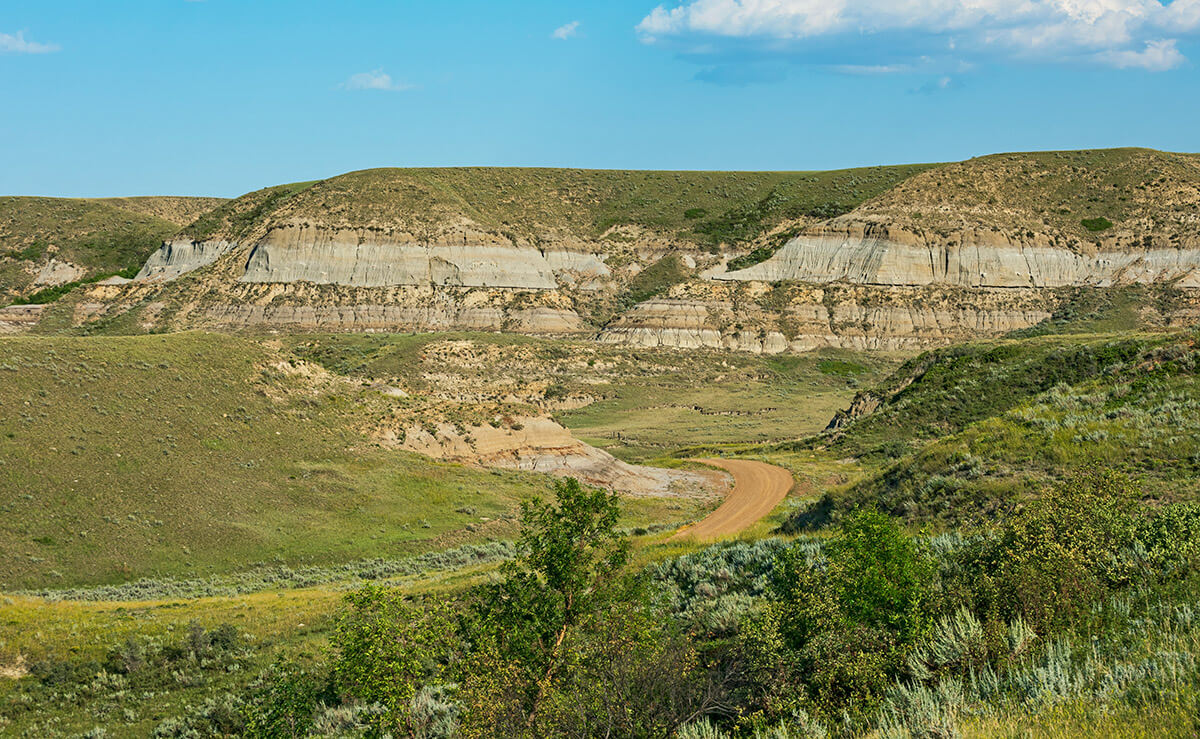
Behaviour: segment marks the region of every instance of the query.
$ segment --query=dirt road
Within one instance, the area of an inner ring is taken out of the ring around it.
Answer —
[[[784,498],[793,485],[792,474],[783,468],[756,461],[731,459],[696,459],[696,461],[726,470],[734,476],[734,487],[723,503],[711,514],[699,522],[678,532],[673,538],[691,537],[701,540],[710,540],[738,533],[752,525],[770,513]]]

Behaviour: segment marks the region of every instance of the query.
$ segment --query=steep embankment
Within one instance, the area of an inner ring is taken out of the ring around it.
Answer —
[[[1200,287],[1200,156],[1133,149],[1101,151],[1053,152],[996,155],[943,166],[917,175],[855,209],[792,241],[763,263],[720,277],[733,280],[789,280],[894,285],[948,284],[969,287],[1056,287],[1180,281],[1182,286]]]
[[[560,333],[592,333],[614,314],[723,262],[720,253],[731,244],[752,245],[852,208],[923,168],[878,167],[825,173],[739,173],[481,169],[368,170],[317,182],[269,188],[226,203],[197,220],[148,259],[134,286],[97,289],[90,297],[117,312],[164,301],[173,307],[156,318],[156,325],[232,328],[264,327],[309,330],[441,330],[453,328]]]

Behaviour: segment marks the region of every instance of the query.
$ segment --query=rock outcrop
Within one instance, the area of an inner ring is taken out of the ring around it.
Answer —
[[[0,334],[24,332],[34,326],[40,318],[46,306],[42,305],[8,305],[0,308]]]
[[[151,255],[134,279],[138,281],[169,281],[200,268],[211,264],[222,256],[236,248],[235,244],[225,241],[195,241],[188,239],[175,239],[164,243],[160,248]]]
[[[86,275],[87,270],[71,263],[52,258],[40,268],[33,282],[33,286],[53,286],[65,284],[80,279]]]
[[[399,304],[301,305],[260,305],[243,303],[214,305],[204,310],[204,323],[210,327],[226,329],[268,328],[313,331],[453,331],[457,330],[490,331],[510,331],[533,334],[570,334],[586,332],[588,328],[575,312],[545,307],[532,308],[509,312],[500,307],[484,306]]]
[[[573,437],[568,429],[545,417],[523,417],[507,428],[482,425],[466,427],[464,434],[448,423],[439,424],[432,430],[415,424],[406,429],[401,442],[392,434],[384,436],[384,440],[430,457],[484,466],[523,470],[577,478],[583,482],[612,489],[627,495],[704,497],[717,493],[714,478],[696,472],[629,465],[604,451],[583,443]]]
[[[996,335],[1034,325],[1049,317],[1054,298],[1036,290],[968,290],[938,287],[815,286],[811,285],[770,286],[762,283],[679,286],[669,299],[648,300],[619,317],[600,333],[600,342],[651,347],[705,348],[766,353],[800,352],[823,347],[878,350],[907,350]]]
[[[486,244],[427,244],[393,241],[370,231],[339,231],[292,226],[273,230],[254,247],[241,280],[245,282],[283,283],[302,282],[369,287],[400,285],[431,285],[534,289],[553,289],[559,286],[558,274],[569,274],[573,282],[581,279],[587,282],[607,276],[610,271],[595,255],[568,251],[545,251],[529,246]]]
[[[766,261],[742,270],[713,275],[713,279],[735,281],[795,281],[824,284],[833,282],[893,286],[945,285],[992,288],[1050,288],[1076,286],[1107,287],[1124,284],[1174,282],[1183,287],[1200,287],[1200,249],[1143,249],[1078,254],[1062,248],[1034,243],[990,243],[975,232],[963,231],[945,243],[905,243],[861,233],[796,237]]]

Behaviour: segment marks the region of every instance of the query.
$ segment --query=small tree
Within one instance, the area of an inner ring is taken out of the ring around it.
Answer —
[[[412,700],[422,687],[441,681],[443,673],[456,654],[458,642],[454,619],[446,605],[430,602],[410,603],[400,591],[375,586],[368,586],[346,595],[346,607],[336,620],[332,641],[336,651],[332,672],[332,684],[342,702],[358,702],[382,706],[383,711],[372,719],[382,733],[400,732],[412,736],[417,728],[412,713]]]
[[[522,530],[518,544],[518,557],[502,567],[503,582],[479,589],[474,598],[475,621],[470,628],[477,652],[464,681],[487,694],[500,689],[508,696],[493,696],[501,702],[518,701],[525,726],[532,726],[543,701],[563,665],[563,644],[571,630],[620,596],[625,581],[623,569],[628,559],[628,541],[616,529],[620,511],[615,494],[584,488],[576,479],[568,478],[555,483],[555,504],[535,500],[522,505]],[[500,686],[493,677],[499,673],[510,676]]]

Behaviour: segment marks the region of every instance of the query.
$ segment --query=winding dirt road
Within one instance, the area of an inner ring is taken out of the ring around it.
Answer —
[[[672,539],[689,537],[701,540],[709,540],[739,533],[769,514],[785,497],[793,485],[793,478],[790,472],[782,468],[757,461],[732,459],[698,459],[692,460],[723,469],[731,473],[734,479],[733,489],[720,506],[711,514],[697,523],[676,533]]]

